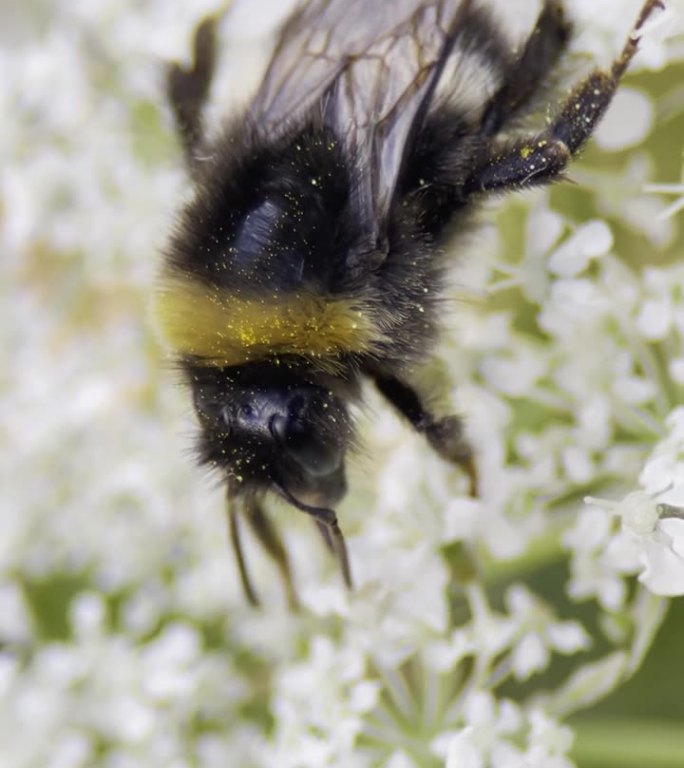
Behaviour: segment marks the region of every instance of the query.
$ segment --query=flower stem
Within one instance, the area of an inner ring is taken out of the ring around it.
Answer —
[[[680,768],[684,763],[684,730],[680,722],[629,718],[597,718],[593,716],[591,721],[579,719],[572,723],[576,733],[576,739],[573,755],[575,762],[583,768],[646,768]]]

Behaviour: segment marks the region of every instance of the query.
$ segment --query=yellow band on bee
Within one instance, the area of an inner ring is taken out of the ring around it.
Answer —
[[[357,303],[345,298],[332,299],[310,294],[274,294],[256,298],[245,298],[201,284],[195,280],[174,277],[165,281],[155,300],[153,311],[163,341],[178,354],[200,358],[209,366],[232,366],[280,355],[294,355],[321,359],[334,358],[343,353],[370,352],[383,335]]]

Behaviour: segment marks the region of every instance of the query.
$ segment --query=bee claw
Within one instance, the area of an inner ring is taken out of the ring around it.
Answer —
[[[424,430],[428,442],[442,458],[451,463],[458,465],[467,475],[469,479],[469,496],[476,498],[478,494],[478,473],[473,451],[464,433],[462,421],[456,416],[449,416],[429,423]]]

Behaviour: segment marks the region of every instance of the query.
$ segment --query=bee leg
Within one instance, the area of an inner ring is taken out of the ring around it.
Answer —
[[[229,493],[228,506],[228,515],[229,533],[232,546],[237,562],[240,578],[244,593],[249,603],[254,606],[258,606],[260,602],[251,582],[246,565],[241,540],[239,519],[238,521],[239,512],[235,507],[235,503]]]
[[[311,506],[302,502],[294,496],[282,485],[274,484],[274,488],[289,504],[311,516],[316,522],[320,529],[323,525],[327,531],[324,535],[325,540],[330,540],[333,550],[336,555],[347,589],[353,589],[353,583],[345,540],[341,530],[334,510],[328,508]]]
[[[527,105],[530,99],[539,92],[539,87],[556,63],[565,48],[570,37],[571,25],[565,17],[562,4],[559,0],[546,0],[533,30],[517,60],[511,66],[509,75],[489,103],[483,116],[481,127],[481,133],[487,136],[494,135],[518,112]]]
[[[477,470],[472,450],[464,434],[462,422],[457,416],[450,416],[439,419],[434,417],[424,406],[417,392],[405,382],[395,377],[374,373],[373,378],[379,391],[413,427],[418,432],[424,435],[431,446],[443,459],[458,466],[465,471],[469,479],[469,494],[475,498],[478,494],[478,481]]]
[[[330,540],[332,549],[336,555],[345,584],[348,589],[353,589],[353,583],[346,545],[344,536],[339,526],[336,515],[333,510],[322,508],[308,508],[304,510],[313,516],[320,527],[325,527],[326,531],[324,535],[325,541]]]
[[[315,521],[317,527],[326,547],[331,554],[335,555],[335,548],[330,533],[327,526],[320,520],[316,519]]]
[[[571,157],[577,153],[592,133],[611,101],[621,78],[638,48],[639,37],[637,32],[656,7],[662,7],[661,0],[649,0],[643,6],[638,20],[619,57],[614,61],[610,70],[596,69],[575,87],[545,131],[535,135],[505,142],[494,139],[490,141],[478,163],[466,179],[461,188],[465,194],[534,186],[552,181],[561,175]]]
[[[176,63],[169,65],[167,73],[167,94],[174,114],[176,126],[185,152],[187,165],[192,170],[197,160],[196,153],[203,140],[202,119],[202,111],[206,102],[215,68],[216,56],[216,29],[217,19],[209,16],[197,27],[194,38],[191,67],[186,68]]]
[[[298,610],[299,604],[293,582],[290,566],[286,550],[275,529],[265,514],[261,505],[256,499],[252,499],[247,505],[247,519],[252,529],[268,554],[271,556],[279,570],[285,587],[288,604],[291,610]]]

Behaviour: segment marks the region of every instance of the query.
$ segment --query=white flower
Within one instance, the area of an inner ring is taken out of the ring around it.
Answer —
[[[672,412],[667,420],[668,434],[654,449],[641,474],[640,481],[644,489],[627,494],[621,501],[613,502],[590,497],[586,499],[600,518],[599,508],[621,520],[621,531],[613,536],[609,544],[613,552],[621,552],[625,555],[622,569],[624,573],[640,570],[639,579],[654,595],[671,596],[684,594],[684,475],[684,408],[679,407]]]
[[[621,519],[623,532],[632,544],[633,553],[638,557],[641,567],[639,579],[653,594],[665,596],[684,595],[684,510],[662,503],[658,503],[649,495],[641,491],[630,493],[621,502],[613,502],[587,497],[586,503],[608,510]]]
[[[638,579],[654,594],[665,596],[675,596],[684,595],[684,519],[678,517],[667,519],[661,518],[653,535],[644,541],[643,563],[644,569]]]
[[[444,754],[446,744],[446,768],[533,768],[573,768],[573,763],[566,756],[573,744],[573,735],[570,729],[558,723],[538,708],[527,712],[510,701],[504,699],[497,704],[493,697],[482,692],[475,692],[468,700],[464,709],[465,726],[453,734],[444,733],[434,741],[433,748],[437,755]],[[524,751],[519,745],[523,738],[526,746]]]
[[[625,573],[634,573],[635,561],[631,551],[626,559],[609,547],[612,540],[611,515],[602,509],[591,507],[579,511],[575,525],[563,536],[563,544],[572,552],[571,569],[571,578],[567,587],[569,595],[576,600],[583,600],[595,596],[603,608],[609,611],[615,611],[622,607],[626,594],[624,579]]]
[[[391,755],[387,762],[383,766],[383,768],[420,768],[420,766],[403,751],[398,751]]]
[[[21,585],[12,581],[8,581],[0,586],[0,636],[5,644],[10,643],[26,643],[31,635],[32,629],[27,602]]]
[[[557,248],[550,257],[548,263],[548,268],[550,272],[561,277],[575,277],[587,268],[591,259],[601,256],[608,252],[613,243],[612,233],[606,223],[600,220],[594,220],[586,223],[576,229],[574,233]]]
[[[510,617],[492,611],[487,602],[484,591],[476,582],[465,587],[472,618],[470,623],[453,631],[447,640],[434,641],[425,646],[425,655],[427,663],[437,670],[444,671],[451,669],[466,656],[480,657],[483,663],[492,660],[509,647],[515,637],[518,626]]]
[[[12,20],[0,60],[13,75],[0,84],[3,269],[0,334],[7,361],[0,386],[3,450],[0,531],[0,735],[3,759],[12,766],[166,766],[320,768],[417,768],[440,761],[456,768],[566,768],[570,736],[548,713],[580,708],[613,690],[645,653],[660,618],[646,589],[628,589],[635,573],[657,594],[681,592],[684,411],[672,411],[664,437],[644,461],[684,374],[684,270],[676,259],[677,212],[684,204],[682,184],[645,188],[657,168],[648,143],[599,171],[582,161],[570,173],[584,187],[581,210],[550,207],[579,189],[537,190],[488,211],[469,255],[457,250],[459,289],[443,304],[446,333],[426,395],[445,394],[444,410],[463,414],[476,451],[482,493],[467,499],[466,480],[370,395],[373,446],[354,463],[353,492],[339,511],[356,577],[356,591],[346,592],[328,554],[295,510],[273,509],[291,557],[303,610],[287,614],[275,567],[247,535],[245,547],[265,609],[246,609],[226,542],[222,494],[204,488],[183,453],[193,428],[189,403],[173,385],[145,327],[145,307],[158,264],[154,257],[178,196],[188,191],[162,90],[163,58],[188,62],[193,23],[224,0],[57,2],[49,25],[30,3]],[[608,636],[614,659],[598,670],[578,660],[564,706],[541,708],[537,678],[527,679],[535,710],[502,698],[495,685],[545,668],[552,653],[574,653],[587,646],[581,625],[563,621],[519,581],[540,552],[553,554],[564,530],[572,577],[563,587],[574,599],[597,597],[598,621],[624,627]],[[253,53],[261,27],[276,28],[291,0],[234,3],[219,32],[227,37],[209,115],[248,98],[261,76],[268,45]],[[625,148],[682,113],[666,73],[657,100],[623,86],[596,137],[605,147]],[[618,49],[642,1],[566,0],[568,14],[577,19],[574,49],[607,64]],[[650,22],[633,67],[656,67],[676,59],[681,18],[672,9]],[[604,488],[616,479],[638,493],[606,509],[587,505],[568,532],[561,505],[586,488]],[[487,590],[503,576],[509,588],[505,611],[489,608]],[[451,554],[459,550],[470,569],[461,581]],[[520,13],[532,24],[536,4],[518,1]],[[636,119],[619,124],[622,111],[636,112]]]
[[[521,681],[546,668],[550,662],[551,650],[569,655],[589,647],[590,639],[585,630],[576,621],[556,621],[550,609],[520,583],[510,587],[506,595],[506,601],[516,633],[517,639],[512,652],[512,666],[515,677]]]
[[[639,312],[636,318],[636,326],[640,334],[650,341],[663,341],[673,329],[681,312],[681,308],[677,301],[677,296],[684,282],[684,270],[679,264],[665,268],[648,268],[644,270],[643,277],[646,293]]]
[[[570,728],[560,725],[543,712],[538,710],[534,710],[528,715],[531,727],[528,738],[528,746],[521,765],[527,768],[573,768],[574,764],[567,758],[566,754],[572,746],[574,737]]]
[[[462,731],[453,737],[450,743],[446,763],[446,768],[484,768],[484,758],[475,742],[475,735],[473,726],[469,726],[462,729]]]
[[[277,679],[273,705],[277,728],[275,744],[267,749],[272,763],[284,767],[307,767],[316,768],[343,760],[346,755],[350,755],[357,736],[363,728],[363,716],[376,704],[380,685],[364,679],[365,658],[354,650],[336,648],[327,637],[317,636],[312,639],[309,657],[283,670]]]
[[[586,278],[564,278],[556,281],[552,287],[550,297],[538,318],[541,328],[564,341],[575,337],[584,330],[594,327],[610,311],[610,303],[597,284]]]
[[[446,768],[460,768],[464,765],[470,768],[511,768],[519,764],[514,761],[520,758],[521,752],[515,745],[515,738],[525,725],[523,713],[515,703],[505,699],[498,701],[489,693],[482,691],[475,691],[467,699],[464,705],[462,714],[465,725],[458,732],[444,733],[433,741],[433,751],[437,756],[446,756]]]

